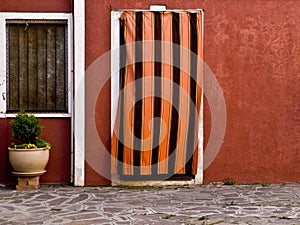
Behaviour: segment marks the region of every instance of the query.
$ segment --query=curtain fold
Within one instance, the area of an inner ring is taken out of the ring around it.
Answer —
[[[120,51],[120,87],[118,107],[114,131],[112,139],[112,166],[111,173],[116,174],[134,176],[150,176],[182,174],[191,175],[196,174],[197,166],[198,115],[200,110],[202,77],[202,11],[192,12],[130,12],[122,12],[120,20],[120,45],[127,47]]]

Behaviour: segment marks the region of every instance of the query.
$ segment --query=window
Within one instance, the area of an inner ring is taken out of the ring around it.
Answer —
[[[72,13],[0,13],[0,118],[14,117],[16,112],[22,109],[33,113],[38,117],[71,117],[73,97],[73,34]]]
[[[6,20],[6,45],[7,49],[6,64],[6,72],[7,76],[6,81],[6,112],[15,112],[22,109],[31,112],[51,112],[68,113],[68,31],[67,20]]]

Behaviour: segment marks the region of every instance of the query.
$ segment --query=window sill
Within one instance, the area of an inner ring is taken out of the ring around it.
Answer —
[[[34,116],[40,118],[71,118],[71,114],[67,113],[33,113]],[[16,117],[16,113],[0,113],[0,118],[12,118]]]

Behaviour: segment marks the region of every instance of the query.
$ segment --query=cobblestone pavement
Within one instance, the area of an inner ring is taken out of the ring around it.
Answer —
[[[141,188],[119,187],[81,187],[59,186],[43,186],[37,191],[17,191],[4,187],[0,188],[0,224],[72,224],[76,225],[87,224],[212,224],[300,224],[300,184],[287,184],[285,185],[272,185],[264,187],[260,185],[237,185],[233,186],[219,185],[189,186],[146,187]]]

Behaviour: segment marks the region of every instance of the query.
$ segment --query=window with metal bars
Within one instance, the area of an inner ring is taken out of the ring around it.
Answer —
[[[58,20],[54,21],[48,20],[6,20],[7,42],[7,112],[15,112],[21,110],[25,110],[29,112],[68,112],[68,83],[67,36],[67,21],[63,20]]]

